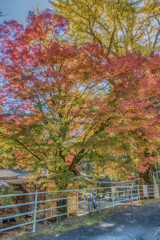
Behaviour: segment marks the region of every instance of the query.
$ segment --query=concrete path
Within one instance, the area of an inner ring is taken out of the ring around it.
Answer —
[[[97,224],[91,226],[81,227],[72,231],[66,232],[62,234],[53,236],[43,237],[38,237],[38,240],[46,240],[44,239],[53,240],[160,240],[160,203],[153,203],[149,205],[145,205],[137,206],[139,205],[130,206],[122,212],[116,213],[110,217]],[[37,239],[35,238],[30,238],[29,240]]]

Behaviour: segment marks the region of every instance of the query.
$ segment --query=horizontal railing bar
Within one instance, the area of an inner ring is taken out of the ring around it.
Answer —
[[[13,215],[1,218],[0,217],[0,221],[5,219],[12,218],[16,217],[30,214],[34,213],[34,211],[30,212],[20,214],[14,215]]]
[[[112,194],[112,192],[109,192],[105,193],[99,193],[95,195],[99,195],[104,194],[102,195],[108,194]],[[124,194],[124,191],[114,191],[113,194],[123,192]],[[87,193],[84,195],[89,196],[90,196],[91,193]],[[129,190],[131,192],[131,189],[128,189],[128,190],[124,190],[128,192]],[[133,189],[132,191],[134,191]],[[142,190],[143,192],[143,189]],[[137,193],[138,193],[138,192],[137,191]]]
[[[29,193],[15,194],[1,195],[0,194],[0,198],[7,197],[20,196],[31,195],[35,195],[37,193],[35,192],[33,193]]]
[[[10,227],[2,229],[0,229],[0,232],[9,230],[15,228],[26,225],[33,224],[35,222],[31,221],[33,222],[29,222],[22,224],[17,225]]]
[[[6,205],[0,207],[0,209],[9,208],[15,207],[18,206],[28,205],[35,204],[35,202],[29,202],[25,203],[12,205],[8,205],[4,206]]]
[[[0,209],[8,208],[13,207],[27,205],[31,204],[35,204],[35,202],[26,202],[28,203],[24,203],[13,205],[11,205],[1,206]],[[74,197],[61,198],[57,199],[53,199],[47,200],[37,201],[37,205],[39,203],[43,203],[47,202],[56,201],[64,199],[78,198],[78,196],[72,196]],[[80,195],[83,196],[85,195]]]
[[[68,214],[78,212],[81,210],[77,210],[75,211],[69,212],[62,214],[56,215],[46,218],[36,220],[36,222],[43,221],[48,219],[57,217]]]
[[[15,205],[11,205],[1,206],[0,209],[9,208],[16,207],[17,206],[21,206],[35,204],[35,202],[29,202],[25,203],[17,204]],[[65,199],[77,198],[77,196],[73,196],[75,197],[61,198],[57,199],[45,200],[41,201],[37,201],[37,203],[43,203],[47,202],[56,201],[60,200]],[[107,197],[111,199],[113,197]],[[131,194],[126,194],[128,195],[124,195],[127,196]],[[113,196],[116,197],[121,197],[119,196]],[[152,195],[148,194],[150,196],[154,196]],[[75,206],[77,204],[76,202]],[[152,193],[151,191],[150,193]]]
[[[40,203],[53,201],[57,201],[61,200],[66,199],[78,198],[78,196],[74,196],[72,197],[63,198],[53,199],[47,200],[37,201],[37,204]]]
[[[39,210],[35,212],[40,212],[54,209],[61,207],[64,207],[73,205],[84,204],[85,202],[79,202],[79,203],[72,204],[66,205],[61,206],[47,209]],[[85,209],[79,209],[81,211]],[[68,212],[68,214],[71,213],[73,212]],[[53,215],[56,216],[58,215]],[[86,200],[86,204],[87,202]],[[106,205],[105,203],[104,205]],[[137,196],[137,198],[138,198],[138,197]]]
[[[109,200],[113,198],[111,197],[107,197],[109,198],[103,198],[97,199],[101,201],[102,200]]]
[[[120,201],[114,201],[114,203],[120,203],[122,201],[118,200]],[[128,201],[133,201],[130,199],[128,199]]]
[[[29,193],[15,194],[4,195],[0,195],[0,198],[5,197],[21,196],[29,195],[42,194],[56,193],[61,192],[69,192],[73,191],[71,192],[76,191],[84,191],[84,189],[72,189],[70,190],[66,190],[56,191],[40,192]],[[112,187],[106,187],[102,188],[92,188],[91,191],[94,190],[99,189],[103,189],[101,190],[106,189],[112,189]],[[116,186],[118,187],[113,187],[116,188],[131,188],[131,186]],[[142,186],[143,187],[144,185],[136,185],[134,187]],[[146,185],[144,186],[158,186],[156,185]],[[90,188],[86,188],[86,190],[90,190]]]
[[[115,191],[112,193],[116,193],[123,192],[125,191]],[[126,191],[131,191],[131,189],[130,189]]]
[[[131,199],[125,199],[123,200],[119,199],[119,202],[128,201],[132,201],[133,199],[133,201],[137,199],[139,198],[137,196],[136,199],[135,198]]]
[[[79,191],[84,191],[84,189],[72,189],[70,190],[62,190],[56,191],[42,192],[37,192],[37,194],[42,194],[47,193],[45,194],[49,193],[53,193],[64,192]]]
[[[89,188],[84,189],[87,190],[91,190],[91,191],[95,189],[110,189],[108,188],[112,189],[112,187],[102,187],[100,188],[91,188],[93,189]],[[113,188],[131,188],[131,186],[113,186]],[[138,187],[142,186],[143,188],[144,185],[135,185],[134,187],[137,187],[140,186]],[[146,185],[144,186],[156,186],[154,185]]]
[[[47,200],[37,201],[37,203],[41,203],[50,202],[57,201],[65,199],[70,199],[68,198],[60,198],[58,199],[51,199]],[[76,196],[74,197],[69,197],[72,198],[76,198]]]
[[[108,204],[102,203],[101,202],[101,206],[107,206],[113,204],[111,203],[106,203]]]
[[[131,191],[131,189],[127,189],[129,190],[121,191],[114,191],[113,193],[122,192],[124,192]],[[113,194],[111,193],[113,192],[108,192],[106,193],[99,193],[96,195],[107,194]],[[146,190],[151,190],[149,189],[154,190],[155,189],[156,190],[158,191],[157,187],[156,189],[155,188],[151,188]],[[135,192],[135,190],[138,194],[138,191],[134,189],[133,190],[132,188],[132,192]],[[143,191],[143,189],[138,189],[141,191]],[[88,195],[89,195],[89,194],[88,193]]]
[[[81,202],[72,204],[66,205],[64,205],[52,208],[44,209],[36,211],[36,212],[40,212],[45,211],[56,209],[69,206],[83,204],[81,203],[86,203],[84,202]]]
[[[28,193],[16,194],[2,195],[0,195],[0,197],[7,197],[20,196],[29,195],[42,194],[55,193],[59,192],[63,192],[78,191],[84,191],[84,189],[72,189],[74,190],[69,190],[55,191],[41,192]]]
[[[122,192],[124,193],[124,191],[114,191],[113,194],[119,193]],[[133,193],[133,189],[132,191],[132,196],[134,194],[138,194],[138,191],[137,193]],[[142,190],[141,194],[143,192],[143,188]],[[158,189],[155,190],[156,191],[158,192]],[[151,192],[153,191],[148,191]],[[99,195],[101,194],[96,194]],[[131,194],[126,194],[129,195]],[[154,189],[152,190],[154,191]],[[130,189],[129,191],[131,191]],[[111,192],[110,194],[112,194]],[[88,195],[90,195],[89,193]],[[87,197],[87,194],[86,195]]]

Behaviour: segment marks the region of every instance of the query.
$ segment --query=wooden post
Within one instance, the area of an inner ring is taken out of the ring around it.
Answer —
[[[0,220],[0,228],[4,227],[3,226],[3,220]]]
[[[158,185],[156,185],[158,184],[154,185],[154,198],[156,198],[156,200],[159,196]]]

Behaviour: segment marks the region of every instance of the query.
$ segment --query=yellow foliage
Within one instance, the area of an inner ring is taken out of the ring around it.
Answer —
[[[142,0],[137,1],[131,0],[118,0],[120,1],[112,0],[55,0],[57,1],[50,0],[54,11],[59,14],[69,19],[70,23],[69,23],[71,31],[70,32],[70,37],[76,39],[77,39],[77,43],[83,43],[87,41],[97,40],[100,44],[104,46],[106,50],[109,50],[111,54],[119,54],[123,53],[127,50],[132,51],[135,49],[142,51],[144,55],[153,51],[154,50],[159,50],[159,44],[158,40],[160,25],[158,19],[160,15],[160,2],[153,0],[148,1]],[[150,39],[154,36],[153,40]]]

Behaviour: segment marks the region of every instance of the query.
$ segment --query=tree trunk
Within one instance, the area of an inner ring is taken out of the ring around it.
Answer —
[[[156,183],[156,182],[153,169],[153,165],[151,164],[150,163],[148,170],[147,168],[146,172],[142,173],[139,173],[140,180],[139,181],[139,185],[155,185]],[[148,186],[148,194],[153,195],[154,195],[154,187],[152,186]],[[144,197],[142,198],[143,194],[143,188],[144,187],[140,186],[140,191],[141,195],[140,193],[141,199],[143,199],[144,199]],[[154,196],[149,197],[152,198],[154,198]]]
[[[150,164],[148,169],[147,169],[145,173],[141,173],[139,174],[140,178],[140,182],[143,184],[152,185],[154,185],[156,182],[153,169],[153,165],[151,164]]]
[[[58,215],[62,214],[67,213],[67,207],[61,207],[59,208],[58,209],[57,213]],[[57,207],[60,206],[68,205],[67,204],[67,199],[63,199],[58,201],[57,202]],[[59,221],[63,220],[67,218],[67,214],[60,216],[58,218]],[[60,198],[67,197],[65,195],[67,194],[65,194],[60,197]]]
[[[58,215],[66,213],[66,214],[58,217],[58,220],[63,220],[67,218],[67,211],[67,207],[63,207],[64,206],[67,205],[67,199],[62,199],[58,201],[57,202],[57,207],[59,207],[61,208],[59,208],[57,209],[57,213]],[[69,195],[68,194],[67,192],[59,192],[61,193],[57,193],[57,199],[60,198],[65,198]],[[63,187],[59,187],[59,191],[62,191],[67,189],[68,184],[65,185],[61,186]],[[61,207],[59,206],[63,206],[62,207]]]

